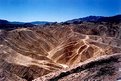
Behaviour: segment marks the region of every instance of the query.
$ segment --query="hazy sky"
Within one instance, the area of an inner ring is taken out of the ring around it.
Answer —
[[[65,21],[71,19],[83,17],[91,15],[105,16],[109,16],[114,15],[121,13],[121,0],[0,0],[0,19],[6,19],[10,21],[60,21]]]

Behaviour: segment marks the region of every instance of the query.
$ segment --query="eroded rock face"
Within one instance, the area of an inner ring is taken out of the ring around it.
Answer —
[[[115,56],[116,54],[121,52],[121,40],[120,27],[116,26],[105,26],[100,26],[93,24],[84,25],[86,24],[80,24],[76,25],[73,24],[69,25],[54,25],[47,27],[49,26],[42,28],[22,28],[9,31],[0,31],[0,80],[7,81],[31,81],[37,78],[52,72],[55,75],[57,71],[57,76],[59,76],[58,72],[61,73],[61,70],[68,69],[66,76],[62,75],[64,74],[61,75],[65,77],[61,77],[57,80],[64,81],[76,81],[85,80],[90,77],[91,80],[95,79],[94,78],[95,73],[100,74],[104,74],[100,72],[101,69],[101,72],[106,69],[102,69],[100,68],[105,68],[111,70],[119,69],[119,67],[117,61],[112,64],[107,64],[110,66],[99,64],[97,67],[92,64],[91,68],[85,68],[85,69],[78,72],[73,74],[72,68],[75,69],[79,67],[86,67],[86,65],[90,65],[88,63],[83,65],[79,65],[82,64],[86,61],[90,62],[91,60],[90,59],[94,60],[101,57],[101,56],[105,59],[110,59],[102,56]],[[47,80],[49,80],[56,81],[56,79],[52,79],[55,77],[52,77]],[[103,81],[103,77],[99,78]],[[108,79],[104,79],[104,81],[108,81]],[[89,74],[91,74],[87,77],[85,77]],[[43,81],[46,80],[44,77]],[[68,70],[69,72],[71,74],[68,74]],[[73,78],[76,74],[77,76]],[[42,79],[37,79],[38,81]],[[98,65],[98,61],[93,61],[97,62]]]
[[[82,63],[81,63],[74,67],[72,67],[69,69],[62,70],[57,72],[48,74],[37,79],[33,80],[34,81],[117,81],[120,77],[120,72],[118,68],[120,68],[121,61],[120,63],[121,57],[120,59],[121,55],[119,52],[119,54],[109,55],[100,56],[99,58],[91,59]]]

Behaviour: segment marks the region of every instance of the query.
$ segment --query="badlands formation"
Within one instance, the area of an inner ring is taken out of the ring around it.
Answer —
[[[5,30],[1,30],[0,33],[0,81],[118,81],[121,77],[121,67],[120,63],[121,59],[121,24],[108,24],[104,23],[100,24],[90,23],[86,22],[88,23],[74,24],[64,24],[46,25],[43,27],[39,27],[39,26],[31,28],[20,28],[12,30],[7,31]]]

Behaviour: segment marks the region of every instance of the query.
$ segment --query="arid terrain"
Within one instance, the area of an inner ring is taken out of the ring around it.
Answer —
[[[100,23],[88,22],[85,22],[81,23],[75,23],[67,24],[69,23],[60,24],[56,24],[40,26],[35,26],[31,28],[19,28],[11,30],[0,30],[0,81],[54,81],[118,81],[121,77],[121,24],[119,23],[108,23],[104,22]]]

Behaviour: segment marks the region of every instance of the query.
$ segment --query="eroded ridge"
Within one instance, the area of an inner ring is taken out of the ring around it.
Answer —
[[[97,80],[102,81],[117,81],[120,77],[120,72],[118,68],[120,68],[121,67],[120,63],[121,64],[120,60],[121,54],[119,53],[115,53],[117,54],[109,55],[105,55],[98,58],[92,59],[89,60],[91,61],[86,61],[77,65],[78,66],[72,67],[69,69],[67,69],[59,71],[52,73],[46,75],[41,77],[34,80],[32,81],[95,81],[93,80],[99,81]]]
[[[19,28],[14,30],[8,31],[0,31],[0,80],[9,81],[32,81],[32,80],[52,72],[61,71],[59,70],[71,68],[77,66],[77,65],[86,61],[90,61],[90,59],[95,59],[105,55],[114,55],[121,52],[121,43],[120,34],[119,30],[113,31],[108,28],[104,32],[102,29],[104,28],[91,28],[87,26],[84,27],[82,24],[76,25],[70,24],[72,25],[56,25],[48,26],[41,28],[36,27],[34,28]],[[113,32],[114,33],[106,32],[109,31],[109,30]],[[96,32],[96,31],[100,31],[101,32]]]

